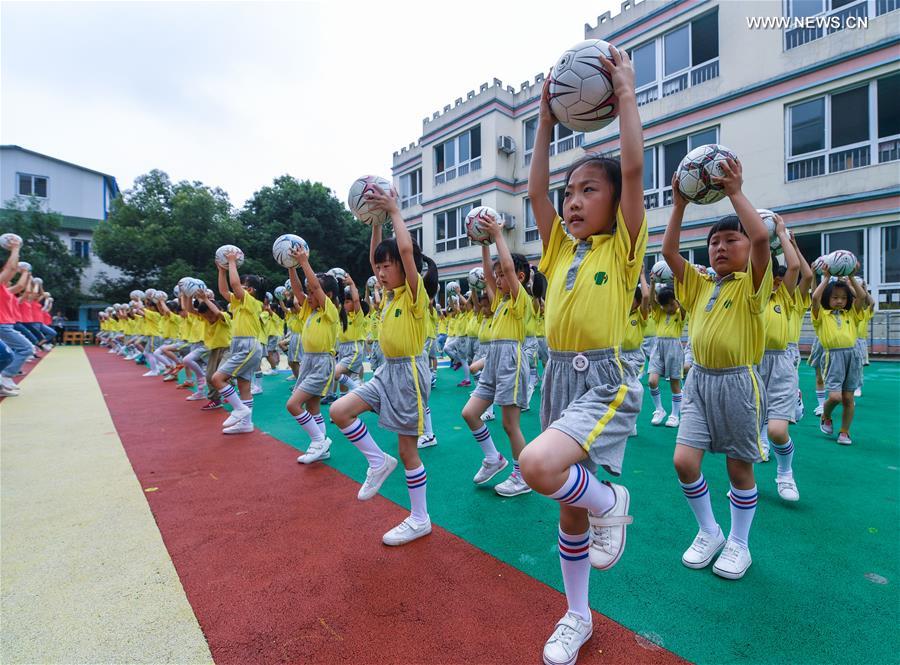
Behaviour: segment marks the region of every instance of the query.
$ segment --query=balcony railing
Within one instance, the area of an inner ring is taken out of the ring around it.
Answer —
[[[868,17],[868,10],[869,0],[859,0],[854,3],[830,12],[823,13],[810,18],[817,20],[817,25],[810,27],[802,27],[792,28],[785,31],[785,50],[789,50],[823,37],[827,34],[832,34],[845,29],[849,18],[859,19]],[[878,0],[887,4],[893,3],[896,9],[897,0]],[[879,12],[876,6],[876,14],[885,13]],[[833,17],[839,19],[834,22]]]
[[[687,70],[670,77],[646,86],[636,92],[637,106],[642,106],[657,100],[661,97],[666,97],[684,90],[690,87],[704,83],[719,76],[719,58],[701,63]]]
[[[878,159],[879,163],[883,163],[893,161],[900,160],[900,137],[892,137],[894,138],[881,139],[878,144]]]
[[[829,173],[833,173],[866,166],[870,164],[871,147],[869,143],[866,144],[833,152],[829,156]]]
[[[787,181],[792,181],[816,176],[825,174],[826,170],[826,162],[824,154],[790,162],[787,165]]]
[[[405,209],[412,206],[421,204],[423,194],[419,193],[414,195],[401,199],[401,209]]]
[[[434,180],[435,185],[443,184],[454,179],[458,176],[462,176],[481,169],[481,158],[477,157],[469,161],[449,168],[435,175]]]

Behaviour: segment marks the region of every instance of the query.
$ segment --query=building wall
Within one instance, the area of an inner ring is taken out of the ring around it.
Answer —
[[[786,172],[787,108],[790,104],[899,71],[897,23],[899,11],[875,17],[875,0],[866,0],[869,16],[868,29],[844,30],[787,50],[782,29],[747,29],[747,16],[782,16],[784,9],[781,0],[741,3],[710,0],[643,1],[635,5],[627,1],[619,15],[598,17],[597,25],[585,25],[585,37],[604,39],[628,50],[640,46],[692,19],[713,11],[718,12],[718,76],[640,106],[646,148],[711,127],[718,127],[718,141],[738,153],[744,168],[745,192],[756,205],[780,212],[796,233],[808,235],[808,245],[818,242],[822,252],[837,248],[829,233],[861,228],[865,239],[865,275],[883,307],[900,307],[900,282],[882,283],[882,228],[900,224],[900,192],[897,160],[788,182]],[[543,75],[513,88],[496,79],[424,119],[419,141],[393,154],[395,183],[403,173],[422,168],[422,204],[405,209],[412,226],[422,226],[424,248],[440,265],[442,278],[459,277],[480,261],[478,247],[435,253],[435,213],[476,199],[516,218],[516,228],[505,235],[512,248],[535,258],[540,254],[540,241],[525,242],[525,203],[528,169],[525,152],[524,122],[536,114]],[[480,122],[481,130],[482,170],[443,184],[434,184],[434,145]],[[550,157],[551,189],[562,185],[566,167],[587,151],[614,152],[618,151],[618,122],[582,137],[583,145]],[[708,206],[688,206],[682,245],[702,249],[710,222],[731,211],[727,200]],[[671,207],[648,208],[650,261],[658,251]],[[497,151],[497,139],[504,134],[516,141],[516,152],[509,156]]]

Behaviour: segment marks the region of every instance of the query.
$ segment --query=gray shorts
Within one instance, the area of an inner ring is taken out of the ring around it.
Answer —
[[[435,337],[427,337],[425,341],[423,349],[423,353],[431,360],[437,360],[437,343]]]
[[[641,349],[644,354],[646,359],[648,360],[651,358],[654,348],[655,350],[657,339],[655,335],[650,337],[645,337],[642,342]]]
[[[543,376],[544,383],[541,404],[541,424],[543,429],[551,427],[565,433],[577,442],[589,454],[584,463],[593,473],[601,466],[609,473],[616,476],[621,474],[626,443],[636,422],[643,396],[643,388],[617,358],[615,349],[600,349],[581,353],[550,351],[550,360]],[[587,359],[583,371],[577,370],[574,363],[579,355]]]
[[[187,354],[185,354],[185,358],[189,357],[202,366],[206,364],[209,357],[209,351],[202,342],[200,342],[191,344]]]
[[[495,340],[490,343],[485,360],[484,367],[479,377],[478,383],[472,394],[473,396],[501,406],[517,406],[522,409],[527,407],[528,366],[522,343],[510,340]]]
[[[233,337],[228,352],[226,360],[218,367],[217,371],[239,379],[251,380],[254,374],[259,368],[262,357],[262,346],[255,337]]]
[[[296,332],[291,332],[290,334],[288,346],[288,361],[290,362],[299,363],[303,354],[300,334]]]
[[[833,349],[823,349],[823,355],[821,363],[821,370],[826,390],[830,392],[852,392],[861,386],[860,380],[862,371],[862,366],[855,347]]]
[[[152,352],[159,350],[163,344],[164,340],[161,336],[153,336],[148,338],[147,348]]]
[[[685,355],[680,339],[659,337],[650,357],[649,374],[657,374],[664,379],[682,379]]]
[[[868,347],[867,340],[861,338],[857,338],[855,345],[855,349],[860,360],[861,365],[866,365],[870,364],[869,360]]]
[[[315,353],[307,352],[303,354],[298,373],[298,378],[293,389],[295,391],[300,390],[310,395],[319,396],[325,396],[333,384],[335,361],[333,354],[329,353]]]
[[[722,369],[708,369],[696,364],[691,369],[691,380],[684,385],[681,417],[676,442],[683,445],[715,453],[723,453],[729,458],[755,463],[762,461],[762,444],[760,433],[766,412],[766,399],[765,388],[759,375],[755,369],[745,366]]]
[[[793,342],[789,342],[787,346],[787,351],[796,370],[800,368],[801,359],[798,344]]]
[[[338,345],[337,354],[337,363],[348,369],[351,374],[362,374],[365,353],[364,342],[360,341],[352,341],[350,342],[343,342]]]
[[[538,359],[541,363],[545,368],[549,362],[549,350],[547,342],[545,337],[537,337],[538,354],[537,352]]]
[[[474,360],[486,359],[488,350],[490,348],[490,344],[489,340],[484,342],[479,342],[477,345],[476,351],[474,356]]]
[[[458,359],[461,361],[467,356],[464,346],[468,344],[468,337],[461,337],[455,336],[448,338],[445,344],[444,349],[445,354],[455,361]]]
[[[772,420],[783,420],[795,423],[798,385],[798,374],[793,362],[793,358],[788,350],[766,350],[757,369],[765,389],[767,408],[767,419]]]
[[[467,364],[471,364],[474,359],[477,350],[478,342],[478,337],[466,337],[465,349]]]
[[[813,342],[810,349],[810,353],[807,361],[808,365],[821,370],[821,365],[824,355],[824,350],[817,336]]]
[[[538,350],[536,337],[526,337],[524,343],[523,349],[526,357],[529,369],[537,369],[537,354]]]
[[[373,340],[372,343],[370,355],[370,362],[373,373],[385,363],[385,359],[378,340]]]
[[[380,428],[402,435],[421,436],[424,432],[424,411],[427,406],[430,390],[431,373],[428,359],[423,353],[415,357],[387,358],[370,380],[351,391],[368,404],[378,416],[378,424]]]
[[[645,358],[643,351],[639,348],[631,350],[622,350],[620,354],[620,358],[626,371],[631,373],[636,378],[641,377],[644,368]]]
[[[278,349],[277,345],[279,340],[279,336],[268,336],[266,343],[265,349],[267,354],[272,353],[277,353]]]

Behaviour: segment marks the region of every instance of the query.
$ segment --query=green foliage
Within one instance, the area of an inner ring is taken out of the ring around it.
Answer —
[[[62,218],[59,214],[43,211],[37,201],[32,199],[25,208],[18,200],[11,200],[5,204],[0,225],[1,233],[12,232],[22,237],[23,245],[20,251],[20,260],[32,263],[33,275],[43,279],[45,290],[50,292],[54,299],[54,311],[78,307],[83,299],[80,292],[80,281],[86,264],[85,260],[72,254],[58,235],[61,226]],[[0,262],[5,262],[8,252],[0,249]]]

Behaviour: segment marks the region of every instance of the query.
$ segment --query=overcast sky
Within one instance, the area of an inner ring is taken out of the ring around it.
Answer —
[[[494,77],[516,86],[551,66],[563,49],[584,38],[584,24],[608,9],[618,12],[619,0],[576,0],[539,4],[454,1],[405,3],[328,1],[319,3],[277,2],[256,3],[6,2],[0,3],[0,142],[21,146],[114,175],[123,189],[131,186],[136,176],[158,167],[175,179],[197,180],[226,189],[236,207],[281,173],[324,182],[343,198],[353,179],[366,172],[390,176],[391,153],[421,136],[421,119]]]

